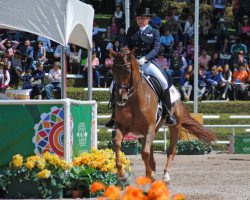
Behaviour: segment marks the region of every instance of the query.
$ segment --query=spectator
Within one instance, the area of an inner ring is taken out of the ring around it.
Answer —
[[[198,97],[199,101],[201,101],[206,90],[206,85],[207,87],[206,80],[207,72],[204,67],[205,66],[201,65],[199,66],[198,81]]]
[[[232,79],[232,72],[230,70],[229,65],[225,65],[223,70],[224,71],[220,72],[220,81],[223,93],[222,94],[222,99],[227,99],[228,97],[228,89],[231,89]]]
[[[111,35],[112,33],[115,37],[118,33],[119,29],[115,16],[112,16],[110,20],[110,25]]]
[[[25,69],[22,75],[21,74],[21,79],[23,82],[22,90],[23,89],[29,89],[33,88],[31,87],[32,71],[30,68],[25,68]]]
[[[174,39],[172,35],[170,34],[168,29],[165,29],[164,32],[164,36],[163,34],[160,38],[160,43],[163,48],[165,53],[170,54],[172,53],[172,49],[174,44]]]
[[[187,53],[186,51],[187,56],[186,57],[188,64],[191,64],[189,65],[193,64],[194,60],[194,38],[191,38],[188,45],[187,46]]]
[[[211,22],[208,16],[207,17],[207,13],[203,12],[202,12],[201,16],[200,25],[200,32],[202,36],[206,39],[207,39],[210,33],[211,23]]]
[[[4,51],[2,52],[6,54],[7,59],[11,59],[9,58],[14,55],[14,50],[18,47],[19,43],[18,41],[13,41],[6,38],[7,39],[2,40],[0,43],[0,50]]]
[[[121,47],[125,46],[126,42],[126,35],[124,27],[121,27],[119,31],[118,35],[117,35],[115,40],[118,40],[121,46]]]
[[[94,77],[95,85],[98,87],[100,87],[100,78],[99,67],[100,63],[98,57],[97,59],[97,55],[96,52],[93,52],[92,55],[92,69]],[[88,58],[87,58],[85,67],[83,69],[83,75],[85,79],[87,79],[88,63]]]
[[[101,48],[100,47],[96,45],[96,42],[92,40],[92,52],[96,52],[98,59],[101,60],[102,58]]]
[[[50,82],[50,83],[45,86],[46,94],[48,99],[53,99],[52,95],[51,94],[52,90],[56,89],[61,92],[61,63],[59,62],[55,62],[53,65],[53,70],[52,68],[49,72],[48,78]]]
[[[173,9],[172,13],[171,10],[169,13],[170,15],[167,21],[167,25],[166,27],[172,35],[174,39],[174,43],[176,46],[179,42],[179,30],[182,31],[181,28],[179,21],[179,18],[175,11]]]
[[[124,21],[125,23],[124,19],[124,15],[123,11],[122,11],[120,6],[118,5],[117,4],[114,14],[114,16],[116,20],[116,22],[118,26],[118,31],[123,25],[124,27]]]
[[[56,61],[60,61],[62,48],[62,45],[57,45],[57,46],[54,51],[54,60]],[[66,57],[69,57],[70,53],[70,48],[68,44],[65,51]]]
[[[99,28],[97,24],[95,23],[97,22],[93,22],[93,28],[92,32],[93,40],[95,41],[97,39],[99,31]]]
[[[164,56],[165,55],[163,51],[160,51],[158,55],[158,59],[157,57],[155,61],[161,69],[165,70],[169,73],[168,61],[167,60]]]
[[[181,41],[179,41],[177,48],[179,55],[183,57],[186,57],[186,49],[183,45],[183,42]]]
[[[6,89],[9,89],[10,75],[7,69],[7,67],[6,63],[2,62],[0,62],[0,84],[2,93],[4,93]]]
[[[72,73],[75,74],[80,74],[80,69],[82,57],[81,59],[82,51],[82,49],[78,46],[74,44],[71,44],[70,46],[70,50],[69,67],[69,73],[72,74]]]
[[[53,52],[53,49],[51,47],[51,41],[47,38],[40,36],[38,36],[37,39],[37,41],[41,41],[43,44],[44,49],[45,47],[47,54],[49,52]]]
[[[32,75],[31,84],[32,88],[31,97],[32,99],[36,96],[38,95],[38,99],[41,100],[42,98],[42,92],[44,85],[45,71],[43,69],[43,65],[40,63],[38,63],[37,66],[37,70],[33,71]]]
[[[44,46],[43,48],[43,43],[42,41],[38,41],[36,44],[36,46],[34,52],[34,60],[32,66],[33,70],[36,70],[37,68],[37,63],[40,62],[43,64],[45,63],[47,59],[46,58],[46,50]]]
[[[161,19],[156,12],[153,11],[152,14],[152,16],[150,20],[150,24],[151,24],[153,28],[160,30],[161,25],[162,23]]]
[[[233,44],[231,48],[231,52],[232,54],[236,53],[240,53],[238,52],[243,51],[245,56],[247,53],[247,49],[246,45],[241,42],[241,39],[237,39],[235,44]]]
[[[203,66],[204,66],[205,70],[208,70],[209,68],[209,63],[211,59],[211,56],[207,55],[207,52],[204,48],[201,53],[201,56],[199,56],[198,61],[198,63]]]
[[[193,89],[194,79],[194,75],[193,66],[191,65],[190,64],[187,68],[187,69],[184,75],[184,83],[181,88],[182,93],[184,97],[185,102],[190,100],[191,93]]]
[[[229,40],[228,38],[224,38],[224,41],[221,47],[220,52],[220,58],[222,62],[222,64],[228,64],[230,61],[231,57],[230,48],[231,50]]]
[[[112,73],[111,69],[113,65],[113,57],[111,53],[109,53],[109,57],[105,59],[104,65],[105,67],[104,83],[104,85],[105,89],[108,85],[109,81],[109,77],[113,76],[112,75]]]
[[[223,43],[224,39],[229,37],[229,34],[228,29],[226,25],[225,20],[224,18],[220,18],[219,21],[219,23],[217,23],[216,28],[217,44],[217,45],[219,49],[222,45],[222,41]]]
[[[118,40],[117,39],[114,43],[113,47],[112,47],[115,52],[119,52],[121,48],[121,46]]]
[[[242,38],[245,43],[250,44],[249,42],[250,38],[250,26],[249,17],[246,15],[243,16],[243,22],[241,26],[240,24],[239,30],[239,34],[241,38]]]
[[[214,9],[214,13],[221,13],[219,14],[223,15],[225,8],[226,4],[225,6],[226,2],[226,0],[211,0],[210,4],[212,5]]]
[[[206,80],[207,84],[207,91],[206,95],[208,99],[215,100],[215,99],[218,95],[218,87],[220,83],[220,75],[218,71],[218,67],[215,65],[213,65],[211,69],[207,74]]]
[[[211,61],[210,59],[209,63],[208,67],[209,65],[209,70],[211,70],[212,66],[216,65],[217,67],[221,67],[222,66],[222,62],[219,56],[219,53],[218,52],[214,52],[211,57]]]
[[[177,49],[173,50],[173,51],[172,55],[169,60],[169,65],[168,65],[170,69],[171,76],[176,76],[181,77],[185,70],[187,66],[187,62],[185,58],[179,55]]]
[[[245,68],[244,65],[240,65],[238,69],[234,72],[233,73],[233,80],[234,88],[233,86],[234,92],[234,99],[238,98],[243,100],[244,99],[247,85],[248,77],[249,76],[248,73]]]
[[[247,60],[244,56],[244,52],[241,50],[240,50],[237,55],[234,60],[232,72],[236,71],[237,70],[239,66],[243,65],[246,71],[247,67]]]
[[[25,39],[24,43],[25,44],[20,47],[20,51],[22,55],[24,58],[24,60],[29,60],[29,64],[30,62],[32,65],[34,58],[34,51],[32,46],[30,46],[30,41],[29,39]]]
[[[192,38],[194,37],[194,20],[192,15],[189,15],[188,18],[185,23],[184,30],[183,35],[184,33],[184,46],[187,46],[187,42]]]
[[[240,21],[240,16],[239,12],[240,0],[232,0],[232,9],[234,21],[234,27],[238,32],[239,26],[238,28],[238,24]]]
[[[10,76],[10,86],[14,86],[13,85],[17,87],[18,85],[19,78],[24,68],[23,69],[22,63],[22,59],[20,51],[16,50],[13,57],[11,57],[11,65],[9,70]]]

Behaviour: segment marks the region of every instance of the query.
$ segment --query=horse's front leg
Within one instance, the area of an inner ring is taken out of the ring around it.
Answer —
[[[155,163],[149,163],[155,161],[151,158],[150,160],[151,155],[149,154],[153,153],[150,151],[151,149],[152,144],[155,137],[155,128],[150,128],[149,127],[148,132],[145,137],[145,138],[142,139],[142,145],[141,156],[144,162],[146,171],[146,176],[152,179],[153,181],[155,178],[155,172],[152,171],[155,170],[155,166],[153,170],[151,167],[152,166],[153,168],[154,164]]]
[[[117,172],[119,177],[124,178],[124,173],[122,169],[122,164],[121,160],[120,155],[121,144],[123,139],[123,135],[121,131],[119,130],[121,129],[116,129],[115,142],[114,140],[115,148],[116,162]]]

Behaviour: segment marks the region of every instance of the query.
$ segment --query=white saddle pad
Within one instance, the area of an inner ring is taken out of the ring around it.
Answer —
[[[172,85],[169,90],[171,99],[171,104],[175,103],[177,101],[181,98],[180,92],[176,89],[174,85]]]

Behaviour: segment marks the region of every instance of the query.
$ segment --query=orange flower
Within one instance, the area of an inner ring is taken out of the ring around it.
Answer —
[[[134,199],[139,200],[146,200],[147,198],[144,194],[141,188],[131,187],[133,186],[130,186],[126,187],[125,193],[122,198],[122,200],[130,200]]]
[[[176,194],[173,196],[173,200],[186,200],[187,199],[185,195],[183,194]]]
[[[104,197],[105,197],[111,200],[116,200],[120,199],[121,195],[121,189],[119,187],[113,186],[109,186],[104,193]]]
[[[136,181],[137,185],[140,185],[138,186],[143,185],[149,184],[153,181],[149,178],[147,177],[138,177]]]
[[[91,193],[96,193],[96,192],[101,190],[105,190],[106,186],[101,182],[95,182],[91,185],[90,190]]]
[[[161,181],[155,181],[152,185],[148,192],[148,198],[151,200],[156,200],[156,199],[158,200],[166,198],[165,199],[165,200],[169,199],[170,193],[170,192],[165,183]]]

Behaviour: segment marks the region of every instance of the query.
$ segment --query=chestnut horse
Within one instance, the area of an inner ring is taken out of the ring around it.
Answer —
[[[156,168],[156,163],[154,158],[152,144],[158,130],[164,124],[165,120],[163,117],[157,125],[156,122],[156,116],[158,101],[157,95],[140,73],[140,71],[133,52],[130,52],[129,49],[125,49],[121,52],[115,52],[111,50],[111,54],[113,55],[114,59],[112,70],[115,82],[116,103],[115,108],[115,128],[116,134],[114,139],[116,159],[116,164],[119,176],[125,178],[125,174],[122,168],[121,159],[119,153],[123,138],[126,134],[131,133],[139,138],[142,145],[141,156],[144,162],[146,170],[146,176],[152,179],[154,179]],[[170,182],[170,178],[169,174],[172,161],[175,155],[175,149],[182,127],[186,129],[203,141],[208,142],[214,141],[216,137],[211,131],[205,128],[192,118],[189,113],[180,100],[177,100],[171,110],[177,121],[177,125],[171,126],[169,127],[170,133],[170,144],[167,153],[167,162],[164,171],[164,176],[163,180],[166,182]]]

